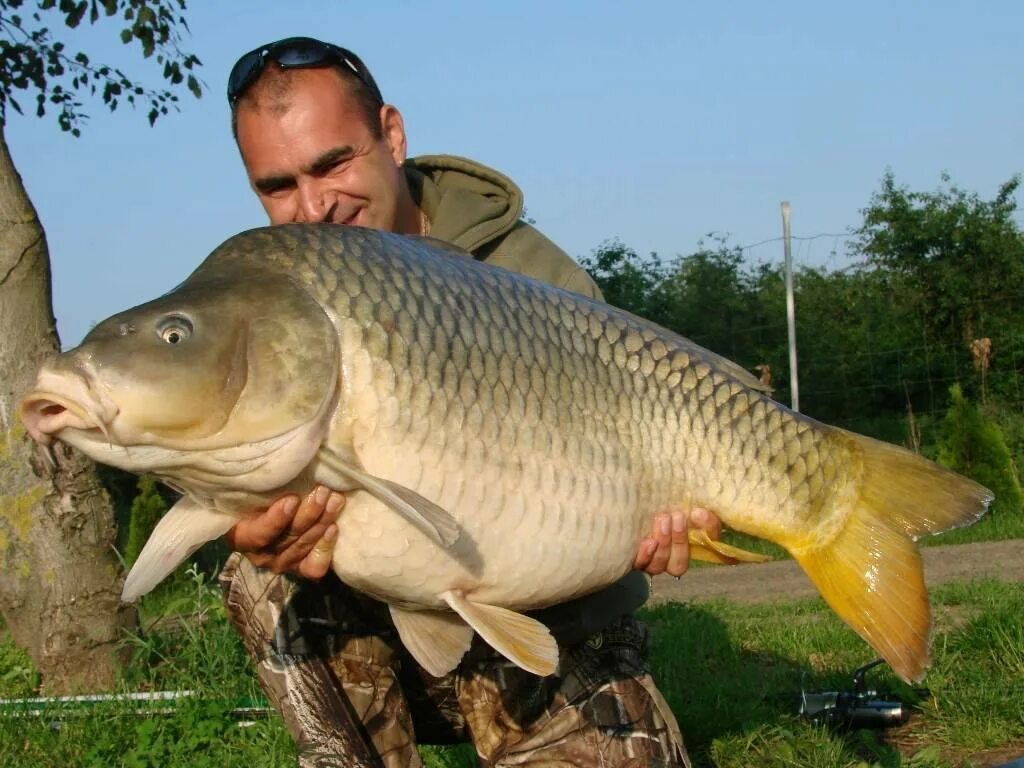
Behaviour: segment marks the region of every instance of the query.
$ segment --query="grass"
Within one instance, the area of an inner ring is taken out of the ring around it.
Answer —
[[[751,766],[816,768],[875,767],[941,768],[984,765],[987,750],[1005,749],[1003,761],[1024,753],[1024,586],[997,582],[957,583],[933,590],[936,620],[933,667],[924,681],[934,696],[917,704],[911,722],[896,730],[839,732],[803,722],[796,714],[800,691],[848,686],[849,671],[871,659],[869,649],[818,600],[747,606],[721,602],[659,606],[644,613],[653,630],[651,659],[657,681],[678,717],[696,765],[738,768]],[[184,607],[201,618],[172,632],[155,632],[127,640],[134,660],[124,673],[125,690],[197,689],[205,698],[180,704],[171,714],[142,718],[130,715],[124,705],[99,708],[89,716],[0,719],[0,765],[18,768],[205,766],[257,768],[295,764],[294,747],[276,715],[241,728],[230,715],[230,702],[257,695],[256,679],[239,641],[227,624],[216,591],[196,572],[144,603],[144,626],[154,618],[154,610],[176,612]],[[32,695],[38,682],[26,657],[6,640],[0,643],[0,692],[5,696]],[[427,768],[468,768],[476,763],[471,747],[422,749]],[[878,670],[869,673],[871,683],[910,698],[913,690]]]
[[[262,697],[245,650],[225,617],[218,590],[193,569],[188,575],[178,574],[154,593],[152,601],[143,601],[141,623],[144,628],[158,616],[154,608],[174,614],[186,610],[192,620],[176,625],[173,631],[134,635],[124,640],[132,660],[124,670],[121,691],[195,690],[199,697],[176,704],[171,714],[147,717],[134,716],[128,703],[97,706],[87,715],[71,714],[56,707],[39,718],[0,719],[0,765],[14,768],[72,766],[85,768],[183,766],[198,768],[268,768],[295,763],[291,738],[278,717],[264,718],[247,727],[240,727],[231,713],[233,704]],[[27,676],[19,671],[0,691],[6,698],[36,695],[26,685]],[[0,648],[0,663],[15,658],[13,669],[23,668],[24,663],[6,637]],[[0,667],[0,680],[6,680],[4,667]]]
[[[870,650],[819,600],[751,606],[724,603],[659,606],[646,614],[656,633],[651,662],[666,696],[680,720],[695,764],[707,766],[829,766],[954,766],[975,764],[970,756],[1011,744],[1024,755],[1024,585],[993,582],[951,584],[933,591],[935,618],[934,664],[924,681],[934,697],[919,703],[910,723],[894,731],[841,733],[805,723],[795,715],[800,690],[832,690],[849,685],[848,672],[870,660]],[[915,698],[913,690],[890,675],[872,673],[871,682],[910,700]]]

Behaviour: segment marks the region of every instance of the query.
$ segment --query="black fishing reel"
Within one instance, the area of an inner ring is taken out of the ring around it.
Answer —
[[[909,709],[905,702],[891,692],[880,692],[866,687],[865,676],[867,671],[883,663],[881,658],[857,669],[853,674],[853,688],[846,691],[802,692],[799,713],[808,720],[833,726],[852,729],[869,728],[887,728],[900,725],[909,718]],[[929,697],[931,693],[926,689],[915,689],[914,693],[918,700]]]

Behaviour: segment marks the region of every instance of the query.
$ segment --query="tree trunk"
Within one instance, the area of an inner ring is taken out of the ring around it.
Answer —
[[[112,688],[117,667],[114,647],[126,626],[135,626],[135,610],[120,606],[120,566],[112,548],[115,530],[113,509],[90,460],[60,443],[54,448],[55,466],[29,438],[16,413],[19,400],[32,386],[40,364],[60,350],[52,310],[49,260],[44,232],[13,162],[0,127],[0,611],[15,642],[28,652],[42,676],[44,691],[54,693]]]

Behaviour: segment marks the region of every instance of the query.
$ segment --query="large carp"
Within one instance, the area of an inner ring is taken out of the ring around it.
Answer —
[[[917,680],[927,666],[930,613],[915,537],[975,521],[993,498],[988,490],[905,450],[816,422],[771,400],[749,372],[675,334],[618,309],[473,260],[431,241],[331,225],[289,225],[248,231],[225,242],[180,286],[159,299],[115,315],[94,328],[80,346],[47,363],[21,409],[29,433],[41,443],[58,437],[103,463],[160,477],[184,496],[159,523],[123,587],[129,601],[152,588],[201,543],[221,535],[246,511],[318,482],[349,493],[332,565],[341,580],[388,603],[403,643],[426,669],[437,675],[455,667],[476,632],[515,663],[540,675],[555,672],[558,648],[544,626],[520,613],[599,589],[626,574],[654,512],[674,504],[714,509],[730,527],[783,545],[798,561],[836,612],[876,649],[903,679]]]

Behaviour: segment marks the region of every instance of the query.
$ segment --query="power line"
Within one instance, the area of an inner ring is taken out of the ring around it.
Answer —
[[[823,238],[835,238],[838,243],[838,239],[850,239],[856,236],[850,233],[820,233],[809,236],[791,236],[791,240],[811,241]],[[763,240],[749,245],[739,246],[739,249],[745,251],[764,245],[772,243],[782,242],[784,238],[780,236]]]

